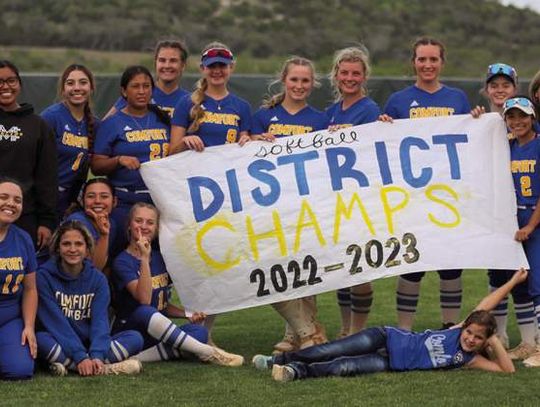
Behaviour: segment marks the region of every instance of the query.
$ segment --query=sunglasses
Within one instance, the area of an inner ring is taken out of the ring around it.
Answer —
[[[504,109],[509,109],[513,107],[519,106],[526,107],[533,109],[534,109],[534,107],[530,100],[526,98],[522,97],[518,97],[516,98],[512,98],[505,101],[504,105]]]
[[[511,77],[514,80],[517,76],[516,70],[513,67],[506,64],[501,63],[497,63],[495,64],[489,65],[488,70],[488,76],[492,77],[490,76],[501,74]]]
[[[233,56],[232,52],[226,49],[222,48],[211,48],[203,53],[201,59],[203,60],[208,58],[212,58],[219,57],[232,60]]]

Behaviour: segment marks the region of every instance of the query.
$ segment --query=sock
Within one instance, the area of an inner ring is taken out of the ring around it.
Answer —
[[[492,312],[497,324],[497,336],[504,338],[508,338],[507,332],[508,312],[508,296],[506,296],[494,309]],[[498,287],[489,286],[489,291],[491,292],[495,291]]]
[[[337,300],[339,307],[341,319],[341,323],[340,334],[348,335],[349,333],[351,322],[351,297],[349,288],[344,288],[336,291],[337,296]]]
[[[412,329],[413,324],[419,297],[420,286],[420,282],[411,282],[400,277],[398,278],[397,293],[397,305],[398,327],[403,329],[410,330]]]
[[[178,350],[171,347],[163,343],[160,343],[141,352],[135,357],[142,362],[152,362],[169,360],[178,359],[180,358],[180,353]]]
[[[349,333],[350,334],[356,333],[365,328],[373,300],[373,294],[370,283],[359,286],[353,287],[351,290],[351,299],[352,303],[351,308],[351,321]]]
[[[450,280],[440,280],[440,299],[443,324],[450,323],[457,323],[460,319],[460,315],[462,295],[462,290],[461,277]]]
[[[516,314],[517,322],[521,337],[521,341],[530,344],[534,346],[536,343],[537,326],[537,322],[534,310],[534,306],[532,302],[528,301],[529,302],[520,303],[516,302],[516,298],[514,298],[514,306]]]

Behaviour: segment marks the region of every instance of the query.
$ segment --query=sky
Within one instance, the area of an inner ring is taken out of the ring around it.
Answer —
[[[540,12],[540,0],[501,0],[501,3],[506,4],[511,4],[517,7],[528,7],[538,12]]]

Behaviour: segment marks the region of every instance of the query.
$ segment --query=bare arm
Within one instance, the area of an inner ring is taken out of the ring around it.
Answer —
[[[482,299],[480,303],[476,306],[475,311],[478,310],[490,311],[494,309],[509,293],[516,285],[526,280],[528,272],[522,268],[520,270],[516,271],[509,281]]]
[[[483,370],[493,372],[515,373],[515,368],[508,354],[499,340],[496,335],[492,335],[487,341],[487,345],[486,349],[490,358],[488,359],[480,355],[476,355],[466,367]]]
[[[152,296],[152,280],[150,266],[151,243],[147,239],[141,236],[140,230],[138,231],[139,237],[137,241],[137,246],[140,256],[140,268],[139,272],[140,274],[138,280],[133,280],[127,284],[126,288],[133,297],[141,304],[147,305],[151,304]]]
[[[540,197],[537,203],[536,202],[536,207],[533,212],[531,216],[527,225],[517,231],[515,235],[515,240],[522,242],[528,239],[530,234],[533,232],[540,223]]]
[[[23,282],[24,288],[22,300],[22,311],[24,326],[21,339],[21,343],[24,345],[28,343],[32,357],[37,358],[37,344],[35,336],[35,323],[38,301],[38,297],[36,285],[36,273],[34,272],[29,274],[25,275]]]
[[[92,156],[91,162],[91,166],[92,172],[96,175],[109,175],[121,166],[125,167],[131,170],[135,170],[140,168],[140,164],[139,160],[135,157],[127,156],[115,156],[111,157],[103,155],[96,154]]]

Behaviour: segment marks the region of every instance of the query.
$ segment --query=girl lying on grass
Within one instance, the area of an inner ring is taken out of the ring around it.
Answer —
[[[314,377],[337,376],[352,376],[375,372],[444,369],[466,367],[495,372],[514,372],[514,367],[503,346],[495,334],[496,324],[493,316],[489,313],[510,291],[514,286],[524,281],[527,277],[527,270],[521,269],[515,273],[508,282],[484,298],[464,322],[443,330],[427,330],[422,333],[415,333],[392,327],[375,327],[366,329],[355,334],[326,344],[313,346],[299,351],[284,353],[272,356],[256,355],[252,360],[257,369],[267,369],[272,367],[272,377],[278,381],[289,381]]]

